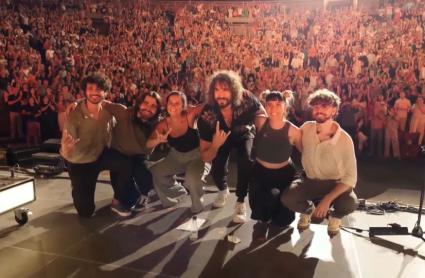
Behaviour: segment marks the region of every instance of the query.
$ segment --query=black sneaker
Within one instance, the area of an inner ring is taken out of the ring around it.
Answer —
[[[149,200],[150,200],[149,196],[141,195],[137,201],[135,205],[135,206],[132,207],[132,210],[136,212],[140,212],[148,208]]]
[[[117,214],[122,217],[129,217],[131,214],[131,210],[128,209],[120,204],[112,204],[111,206],[111,210]]]

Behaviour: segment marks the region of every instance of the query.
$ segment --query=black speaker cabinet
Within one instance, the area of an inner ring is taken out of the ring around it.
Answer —
[[[9,145],[7,149],[6,155],[7,165],[12,166],[18,164],[21,166],[32,166],[33,161],[32,156],[35,153],[40,152],[40,148],[38,147],[29,147],[25,145]]]
[[[45,141],[44,141],[42,145],[41,144],[41,149],[43,152],[56,153],[58,154],[59,153],[61,144],[61,140],[59,139],[49,139]]]
[[[56,153],[38,152],[39,153],[34,153],[32,156],[34,167],[34,169],[37,175],[50,176],[56,175],[59,174],[64,171],[65,167],[65,164],[63,159],[60,155]]]

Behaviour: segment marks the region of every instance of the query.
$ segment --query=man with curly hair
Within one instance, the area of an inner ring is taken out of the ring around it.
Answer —
[[[312,216],[319,219],[325,218],[333,204],[333,209],[330,213],[328,231],[331,236],[340,232],[341,218],[353,212],[357,207],[358,203],[356,195],[353,190],[357,181],[357,168],[353,142],[350,136],[339,125],[334,119],[337,114],[341,99],[334,93],[326,89],[321,89],[310,95],[307,101],[312,110],[313,121],[308,121],[301,126],[302,136],[302,163],[305,173],[301,178],[294,181],[291,186],[282,196],[283,204],[294,211],[301,213],[298,225],[299,230],[303,230],[309,227]],[[312,201],[320,200],[316,208]]]
[[[112,204],[112,210],[122,217],[131,215],[129,197],[130,191],[128,187],[131,174],[132,166],[131,161],[123,155],[116,151],[110,148],[112,134],[112,130],[115,124],[115,119],[112,114],[102,107],[102,103],[111,86],[110,80],[102,74],[94,73],[83,78],[81,86],[86,96],[86,100],[75,108],[66,119],[61,144],[61,153],[67,162],[68,170],[71,181],[73,202],[78,214],[82,217],[91,217],[95,209],[94,197],[97,179],[101,170],[108,170],[117,172],[117,176],[112,183],[114,191],[114,198],[118,201]]]
[[[237,155],[237,165],[238,169],[237,176],[236,192],[237,200],[233,221],[237,223],[242,223],[246,222],[246,208],[244,203],[244,199],[247,194],[251,171],[253,163],[251,156],[251,151],[255,132],[254,121],[256,117],[265,116],[265,110],[256,97],[250,92],[243,88],[240,77],[234,72],[230,71],[218,71],[212,75],[209,83],[207,97],[207,104],[205,105],[198,121],[198,126],[200,137],[200,148],[202,159],[206,162],[212,162],[211,175],[219,190],[218,195],[212,206],[216,207],[223,207],[226,203],[229,193],[227,181],[228,179],[228,162],[230,153],[232,149],[236,149]]]

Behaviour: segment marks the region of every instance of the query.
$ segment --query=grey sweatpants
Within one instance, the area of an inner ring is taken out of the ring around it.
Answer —
[[[304,177],[296,179],[282,196],[281,200],[284,205],[293,211],[306,214],[310,214],[314,208],[313,201],[323,198],[328,193],[337,185],[337,181],[333,180],[315,180]],[[352,189],[342,194],[333,201],[333,211],[331,211],[331,215],[337,218],[341,218],[351,213],[358,208],[358,203],[357,196]]]
[[[198,148],[186,153],[179,152],[172,147],[169,154],[161,161],[149,168],[153,176],[153,181],[154,187],[161,202],[164,207],[169,207],[179,203],[177,198],[187,193],[185,189],[175,178],[175,175],[185,173],[184,180],[185,187],[189,190],[192,202],[191,212],[199,212],[202,208],[201,198],[204,193],[203,190],[203,184],[201,180],[204,172],[204,164],[200,157],[200,153]]]

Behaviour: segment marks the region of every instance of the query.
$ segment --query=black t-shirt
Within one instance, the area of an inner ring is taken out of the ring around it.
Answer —
[[[10,113],[11,112],[20,112],[21,110],[21,105],[19,100],[18,102],[15,102],[17,103],[11,105],[8,103]],[[18,99],[18,96],[16,95],[12,95],[12,94],[8,96],[8,102],[10,101],[14,101]]]
[[[31,105],[26,105],[25,107],[24,105],[24,110],[28,113],[30,114],[26,115],[27,121],[38,121],[38,117],[35,115],[39,113],[39,106],[37,105],[29,106]]]
[[[355,110],[349,102],[344,102],[341,106],[340,110],[338,114],[337,121],[342,127],[353,127],[356,125],[355,116]]]
[[[9,80],[9,78],[5,77],[0,77],[0,91],[5,91],[7,88]]]
[[[53,110],[49,104],[50,104],[50,101],[48,105],[44,105],[44,104],[40,107],[43,109],[47,107],[47,109],[43,111],[42,111],[41,115],[45,118],[48,117],[52,117],[56,112],[57,111]]]
[[[230,138],[236,139],[241,138],[253,137],[255,132],[253,124],[256,115],[259,111],[261,105],[258,99],[249,91],[245,90],[243,93],[243,97],[240,105],[236,107],[233,107],[233,116],[231,129],[227,125],[221,113],[218,105],[211,105],[209,104],[205,105],[197,122],[200,138],[205,141],[211,142],[216,129],[216,124],[218,120],[220,124],[220,129],[226,132],[231,131]]]

